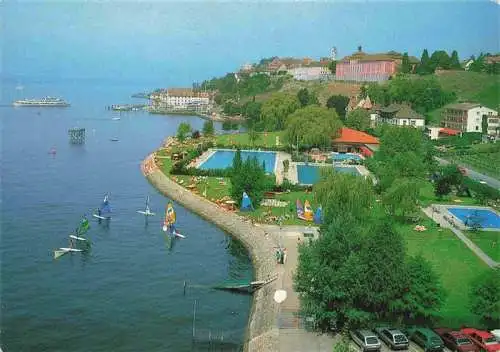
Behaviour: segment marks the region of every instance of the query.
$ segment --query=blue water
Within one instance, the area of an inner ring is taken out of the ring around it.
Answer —
[[[212,155],[204,162],[198,167],[201,169],[224,169],[232,166],[233,159],[236,151],[218,150]],[[266,173],[274,173],[275,168],[276,156],[275,152],[247,151],[241,151],[242,160],[246,160],[250,158],[256,157],[259,163],[260,164],[264,163]]]
[[[314,184],[320,180],[320,168],[325,167],[332,167],[330,166],[323,166],[307,165],[303,165],[299,164],[297,166],[298,180],[300,184]],[[348,173],[354,175],[360,175],[356,168],[352,167],[343,167],[335,166],[334,169],[339,172],[344,173]]]
[[[246,252],[221,230],[175,203],[177,227],[188,238],[176,242],[172,249],[168,249],[161,229],[162,219],[160,215],[150,218],[148,222],[135,211],[145,208],[145,196],[150,195],[152,211],[161,214],[168,201],[145,180],[140,171],[140,161],[158,146],[167,135],[173,135],[181,122],[188,122],[195,128],[201,128],[204,121],[196,117],[150,115],[143,112],[116,113],[103,108],[115,102],[143,101],[130,99],[130,94],[149,87],[114,84],[109,82],[63,81],[56,84],[23,80],[24,91],[15,90],[16,81],[2,85],[0,113],[2,157],[1,247],[2,269],[1,301],[2,309],[1,348],[8,351],[191,351],[192,315],[194,299],[198,300],[196,329],[224,330],[228,339],[242,341],[250,306],[250,297],[211,290],[209,286],[231,278],[250,278],[252,271]],[[105,192],[109,192],[113,216],[108,227],[91,220],[91,228],[88,234],[93,244],[90,253],[69,255],[53,260],[53,249],[68,246],[68,235],[77,225],[83,213],[89,215],[101,202]],[[38,96],[49,95],[64,96],[72,105],[68,108],[14,108],[9,104],[20,95]],[[67,130],[75,126],[87,128],[86,145],[69,145]],[[55,156],[47,153],[53,146],[58,151]],[[109,137],[119,136],[120,142],[110,142]],[[183,281],[188,283],[186,295],[183,295]],[[121,116],[121,121],[111,121],[113,116]]]
[[[465,208],[447,208],[449,212],[458,218],[464,223],[469,216],[471,221],[478,223],[484,228],[489,228],[500,229],[500,217],[494,212],[490,210],[485,209]]]
[[[335,152],[331,154],[331,158],[335,161],[354,160],[358,161],[362,159],[358,154],[348,153],[335,153]]]

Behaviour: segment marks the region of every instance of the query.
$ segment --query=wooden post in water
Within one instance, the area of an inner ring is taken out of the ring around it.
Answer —
[[[183,289],[183,294],[185,297],[186,293],[186,288],[187,284],[185,280],[184,282]]]
[[[193,342],[195,339],[195,335],[196,333],[195,328],[196,314],[196,310],[197,300],[194,301],[193,314],[193,319],[192,330],[192,334]]]

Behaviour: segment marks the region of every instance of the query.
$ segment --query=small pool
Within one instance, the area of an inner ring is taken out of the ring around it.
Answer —
[[[320,168],[325,167],[332,167],[330,166],[306,165],[299,164],[297,167],[298,180],[300,184],[314,184],[319,181],[320,177]],[[335,166],[334,169],[340,172],[344,173],[348,173],[354,175],[361,175],[355,167],[343,167]]]
[[[208,159],[197,167],[204,170],[211,169],[224,169],[232,166],[232,164],[236,151],[230,150],[216,150]],[[275,168],[276,156],[276,152],[260,151],[241,151],[242,160],[246,160],[255,156],[260,164],[264,163],[266,173],[274,173]]]
[[[333,152],[330,157],[335,161],[339,161],[352,160],[359,161],[363,159],[359,154],[349,153],[343,153]]]
[[[486,209],[469,208],[459,207],[451,208],[447,208],[448,211],[463,222],[465,224],[470,224],[470,222],[474,222],[480,224],[482,228],[487,228],[500,229],[500,217],[494,211]]]

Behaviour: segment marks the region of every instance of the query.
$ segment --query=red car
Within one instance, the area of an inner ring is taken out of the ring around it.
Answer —
[[[448,328],[437,328],[433,330],[440,336],[444,343],[446,347],[452,351],[463,352],[479,352],[479,348],[466,336],[462,333],[458,331],[454,331]]]
[[[471,339],[474,344],[479,347],[480,350],[490,352],[500,352],[500,343],[496,339],[490,332],[479,330],[472,328],[464,328],[460,331]]]

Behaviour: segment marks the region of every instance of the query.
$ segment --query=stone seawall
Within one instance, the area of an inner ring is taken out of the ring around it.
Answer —
[[[250,255],[253,264],[255,280],[263,280],[278,274],[274,255],[276,243],[275,239],[261,228],[255,226],[248,220],[234,213],[226,211],[206,199],[187,190],[170,179],[156,167],[153,153],[145,159],[141,165],[142,172],[153,186],[165,195],[195,213],[226,231],[243,243]],[[273,298],[274,293],[278,286],[279,276],[278,279],[258,290],[254,294],[245,340],[245,351],[268,352],[279,350],[279,332],[277,328],[277,321],[280,308]]]

